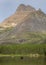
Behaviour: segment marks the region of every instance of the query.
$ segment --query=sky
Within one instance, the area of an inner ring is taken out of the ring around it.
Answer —
[[[22,4],[30,5],[37,9],[41,8],[43,12],[45,12],[46,14],[46,0],[0,0],[0,22],[1,22],[6,19],[6,18],[10,16],[14,13],[15,13],[16,10],[19,5]]]

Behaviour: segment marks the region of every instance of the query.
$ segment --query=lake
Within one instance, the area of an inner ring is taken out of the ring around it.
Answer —
[[[0,57],[0,65],[46,65],[46,58],[44,57],[38,57],[40,58],[32,57],[33,58],[29,57]]]

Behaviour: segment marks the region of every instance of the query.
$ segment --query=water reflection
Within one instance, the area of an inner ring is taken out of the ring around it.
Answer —
[[[22,57],[0,57],[0,65],[46,65],[46,58],[45,57],[33,58],[27,57],[23,57],[23,59],[20,58]]]

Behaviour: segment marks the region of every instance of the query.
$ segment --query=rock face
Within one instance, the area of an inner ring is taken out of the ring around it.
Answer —
[[[46,33],[46,14],[45,14],[41,11],[41,9],[38,10],[35,10],[35,8],[33,8],[33,7],[28,5],[26,6],[27,5],[22,4],[18,7],[18,9],[16,10],[16,13],[14,14],[12,16],[7,19],[2,24],[4,27],[7,27],[8,29],[5,30],[4,32],[0,33],[0,45],[1,43],[25,43],[25,42],[28,42],[28,43],[43,43],[46,42],[45,40],[46,40],[46,34],[43,33]],[[12,27],[11,30],[10,27]],[[9,28],[8,27],[9,27]]]
[[[28,5],[27,6],[23,4],[19,5],[19,6],[16,11],[16,13],[11,16],[3,21],[0,25],[0,27],[5,27],[3,28],[11,27],[15,27],[18,23],[22,22],[22,19],[23,21],[25,17],[31,12],[35,11],[35,8],[32,7]]]
[[[24,11],[28,12],[32,12],[35,11],[35,8],[31,7],[33,6],[27,5],[27,6],[23,4],[21,4],[16,11],[19,12],[26,12]]]

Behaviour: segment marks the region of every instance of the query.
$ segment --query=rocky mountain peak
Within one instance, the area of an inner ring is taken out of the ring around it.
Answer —
[[[44,14],[44,12],[42,12],[42,10],[39,8],[39,10],[36,10],[35,8],[29,5],[25,5],[25,4],[20,4],[17,9],[17,8],[16,13],[14,13],[12,16],[9,17],[10,17],[4,20],[3,22],[0,24],[0,27],[8,28],[7,27],[16,27],[19,24],[26,20],[25,19],[28,19],[30,17],[30,20],[31,18],[35,18],[36,15],[36,19],[35,20],[38,19],[38,20],[42,20],[42,19],[46,21],[46,14]],[[41,18],[40,17],[41,17]],[[40,18],[40,19],[39,19]],[[44,19],[43,19],[44,18]],[[31,20],[30,21],[31,21]]]
[[[16,11],[18,12],[22,11],[20,12],[31,11],[35,11],[35,8],[29,5],[20,4]]]
[[[38,11],[39,13],[43,13],[41,9],[39,7]]]

